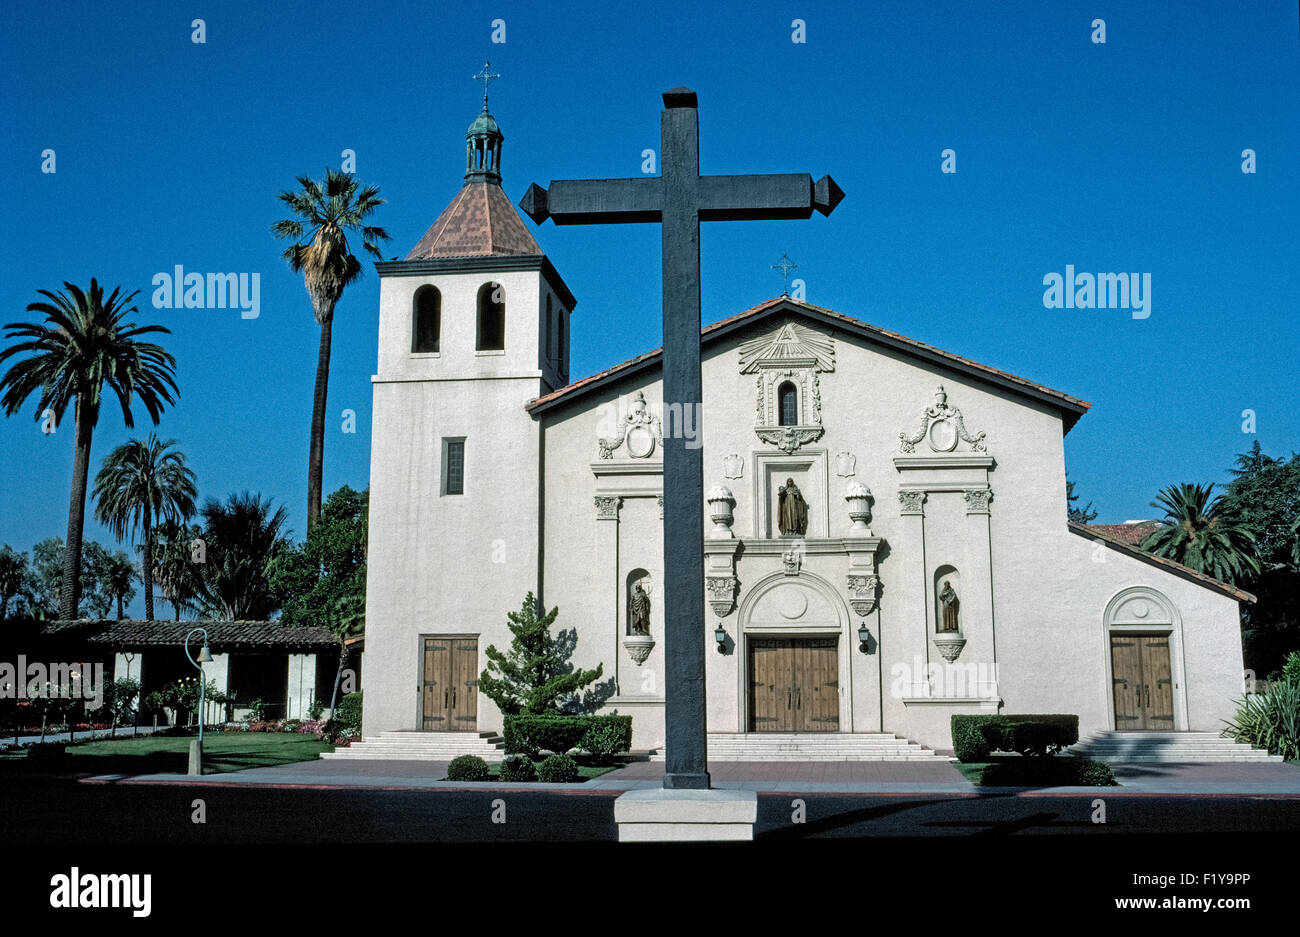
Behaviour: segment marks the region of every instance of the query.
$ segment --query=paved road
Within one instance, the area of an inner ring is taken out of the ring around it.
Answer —
[[[339,790],[124,784],[87,784],[56,778],[0,779],[0,844],[90,844],[477,842],[523,841],[592,842],[616,840],[613,810],[614,792],[555,792]],[[804,796],[804,822],[796,822],[793,795],[760,793],[756,838],[775,840],[890,837],[986,837],[1080,835],[1095,837],[1140,834],[1199,833],[1275,834],[1300,832],[1300,798],[1259,796],[1171,796],[1120,794],[1114,788],[1085,795],[1021,794],[965,795],[943,794],[892,796],[811,794]],[[1106,823],[1093,823],[1094,799],[1105,800]],[[203,800],[207,823],[192,823],[195,797]]]

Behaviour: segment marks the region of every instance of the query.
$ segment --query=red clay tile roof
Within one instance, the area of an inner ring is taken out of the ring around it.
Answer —
[[[434,258],[503,255],[542,255],[542,250],[499,185],[484,181],[472,181],[465,184],[405,259],[409,261]]]
[[[1255,595],[1192,569],[1175,561],[1152,555],[1129,543],[1117,538],[1107,531],[1118,526],[1139,526],[1137,525],[1084,525],[1067,521],[1070,530],[1079,536],[1100,541],[1109,547],[1155,566],[1162,567],[1181,577],[1198,583],[1240,601],[1255,603],[1257,600]]]
[[[860,335],[900,349],[918,352],[929,358],[947,362],[961,370],[984,375],[999,383],[1008,384],[1040,398],[1044,396],[1063,406],[1067,410],[1066,427],[1067,431],[1091,403],[1009,373],[971,360],[837,312],[784,296],[764,302],[745,311],[704,327],[701,332],[702,343],[707,343],[711,336],[737,324],[783,306],[797,312],[804,311],[834,320]],[[563,398],[575,395],[591,386],[660,356],[663,350],[659,348],[633,358],[530,401],[525,408],[531,411]]]
[[[1105,524],[1101,525],[1093,524],[1086,525],[1088,531],[1101,533],[1126,544],[1137,547],[1146,536],[1153,530],[1162,525],[1157,521],[1145,521],[1140,523],[1128,524]]]
[[[63,637],[76,636],[95,644],[107,644],[116,647],[151,646],[183,646],[187,635],[195,628],[202,627],[208,632],[210,646],[216,647],[265,647],[269,648],[337,646],[339,641],[328,629],[320,626],[289,627],[275,620],[252,621],[160,620],[103,620],[54,621],[42,627],[42,635]],[[197,638],[191,645],[197,649],[199,642]]]

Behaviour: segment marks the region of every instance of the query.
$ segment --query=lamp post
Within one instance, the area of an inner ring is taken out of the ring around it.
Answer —
[[[199,671],[200,690],[198,714],[199,718],[198,737],[190,743],[188,775],[202,775],[202,748],[205,694],[205,677],[202,664],[213,661],[208,646],[208,634],[204,628],[195,628],[186,636],[185,651],[188,659]],[[190,653],[190,640],[196,634],[203,634],[203,645],[197,659]]]

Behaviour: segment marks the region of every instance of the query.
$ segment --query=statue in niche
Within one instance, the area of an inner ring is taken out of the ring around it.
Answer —
[[[632,634],[646,636],[650,635],[650,598],[639,581],[634,583],[629,610],[629,621]]]
[[[945,583],[938,596],[941,607],[941,623],[940,632],[954,632],[959,631],[959,609],[960,601],[950,581]]]
[[[787,478],[786,484],[778,490],[778,525],[780,533],[784,536],[803,536],[807,533],[808,519],[807,506],[800,491],[791,478]]]

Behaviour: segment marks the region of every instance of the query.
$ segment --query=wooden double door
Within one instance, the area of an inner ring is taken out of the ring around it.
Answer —
[[[749,696],[749,730],[756,732],[837,732],[839,728],[838,638],[752,638],[748,640],[750,685]]]
[[[425,731],[477,731],[478,640],[474,637],[448,637],[422,636],[421,728]]]
[[[1169,635],[1111,634],[1112,675],[1115,718],[1115,730],[1120,731],[1173,731],[1175,727],[1173,712],[1174,707]]]

